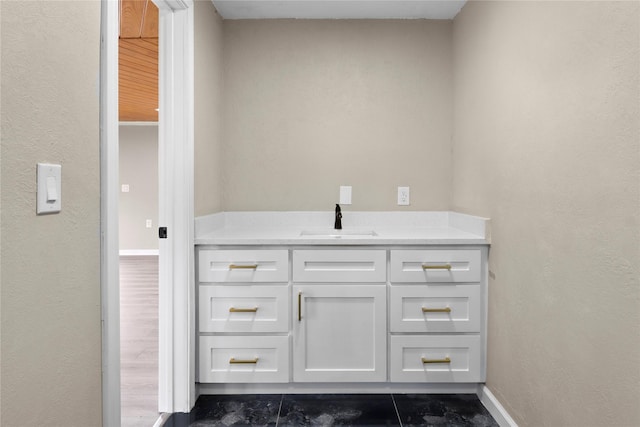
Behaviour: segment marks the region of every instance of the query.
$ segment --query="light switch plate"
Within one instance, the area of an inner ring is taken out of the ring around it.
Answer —
[[[37,163],[37,214],[43,214],[56,213],[61,211],[61,165],[42,163]]]
[[[348,205],[352,204],[352,187],[350,186],[340,186],[340,192],[339,203],[341,204]]]

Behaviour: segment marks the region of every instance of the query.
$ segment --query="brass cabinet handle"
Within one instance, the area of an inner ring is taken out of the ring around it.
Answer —
[[[240,308],[230,307],[229,310],[230,313],[243,313],[252,312],[254,313],[258,311],[258,307],[250,308]]]
[[[425,270],[436,270],[434,269],[442,270],[442,269],[450,271],[452,267],[451,264],[435,265],[430,265],[422,264],[422,269]]]
[[[302,320],[301,305],[301,297],[302,293],[300,291],[298,294],[298,321],[300,321]]]
[[[257,364],[258,360],[259,360],[257,357],[253,359],[236,359],[232,357],[229,361],[230,364]]]
[[[425,313],[449,313],[453,310],[449,307],[441,308],[430,308],[422,307],[422,312]]]
[[[451,359],[448,357],[443,358],[445,359],[428,359],[424,357],[422,357],[421,360],[423,364],[443,363],[447,363],[445,364],[451,363]]]
[[[258,268],[258,264],[245,265],[231,264],[230,263],[229,268],[230,270],[237,269],[254,269],[254,270]]]

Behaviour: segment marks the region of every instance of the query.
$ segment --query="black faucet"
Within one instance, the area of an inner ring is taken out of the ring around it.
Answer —
[[[341,211],[339,204],[336,204],[335,213],[335,219],[334,228],[339,230],[342,229],[342,225],[341,220],[342,216]]]

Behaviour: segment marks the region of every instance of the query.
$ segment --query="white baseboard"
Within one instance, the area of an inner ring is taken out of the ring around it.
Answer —
[[[468,383],[447,384],[441,383],[426,384],[422,383],[282,383],[278,384],[274,383],[226,383],[222,384],[202,383],[197,386],[197,395],[221,394],[339,394],[366,394],[395,393],[404,394],[408,393],[423,394],[470,394],[477,393],[477,385]]]
[[[517,423],[514,421],[497,399],[485,385],[479,385],[477,393],[478,397],[481,402],[501,427],[518,427]]]
[[[171,416],[173,414],[167,413],[161,413],[159,417],[154,424],[153,427],[161,427],[165,426],[165,425]]]
[[[157,249],[134,249],[132,250],[122,249],[118,252],[120,256],[158,256],[159,254],[159,250]]]

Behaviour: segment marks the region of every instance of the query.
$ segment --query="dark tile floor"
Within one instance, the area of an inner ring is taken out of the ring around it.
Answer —
[[[173,414],[164,427],[257,426],[285,426],[292,427],[315,426],[429,426],[464,427],[468,426],[497,427],[498,425],[474,394],[455,395],[403,394],[345,395],[279,395],[201,395],[190,414]]]

